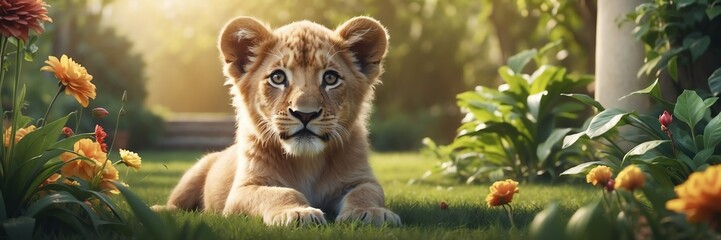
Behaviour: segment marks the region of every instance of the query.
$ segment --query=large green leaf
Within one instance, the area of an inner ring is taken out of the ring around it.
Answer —
[[[553,148],[560,140],[564,138],[567,133],[572,130],[569,128],[565,128],[563,129],[555,129],[546,140],[539,145],[536,152],[538,158],[541,162],[541,165],[545,163]]]
[[[597,101],[591,97],[587,95],[583,94],[568,94],[564,93],[560,95],[571,97],[585,104],[595,107],[598,111],[602,111],[606,109]]]
[[[678,97],[676,105],[673,115],[675,116],[675,118],[686,123],[693,132],[696,125],[700,121],[701,121],[705,113],[705,105],[703,101],[697,93],[693,91],[688,90],[684,90],[682,94]]]
[[[157,239],[164,240],[171,239],[169,234],[168,227],[158,215],[154,212],[136,195],[122,184],[118,182],[113,182],[124,197],[125,197],[126,201],[138,219],[148,231],[152,235],[153,239]]]
[[[712,7],[710,5],[709,8],[706,9],[706,13],[709,19],[713,19],[717,17],[719,15],[721,15],[721,4],[714,4],[716,5]]]
[[[553,81],[553,79],[558,75],[562,75],[566,72],[562,69],[554,66],[548,65],[543,65],[531,75],[531,80],[529,94],[534,94],[539,93],[545,91],[549,88],[549,83]]]
[[[509,91],[522,95],[526,95],[529,88],[529,84],[526,78],[522,74],[513,72],[510,68],[506,66],[502,66],[502,67],[498,69],[499,74],[504,81],[508,86]]]
[[[672,109],[674,105],[663,98],[661,94],[661,91],[658,80],[657,78],[654,82],[645,88],[640,90],[635,91],[631,93],[620,98],[619,100],[621,100],[633,95],[640,94],[645,94],[653,98],[654,100],[663,104],[665,108]]]
[[[585,132],[581,132],[569,135],[565,137],[564,138],[562,148],[564,149],[574,144],[578,141],[581,137],[586,136],[586,132],[584,131]]]
[[[707,50],[710,43],[710,37],[708,36],[704,36],[699,38],[694,38],[689,41],[692,41],[689,46],[689,49],[691,53],[692,59],[694,61],[695,61]],[[684,45],[686,45],[686,39],[684,39]]]
[[[613,228],[610,227],[608,221],[605,220],[603,214],[603,209],[601,206],[600,201],[595,201],[577,210],[570,219],[567,226],[567,239],[575,239],[602,240],[613,239]]]
[[[606,133],[618,125],[621,120],[630,113],[624,111],[620,109],[614,109],[607,109],[594,116],[589,125],[585,133],[591,138],[595,138],[602,135]]]
[[[8,219],[7,221],[2,222],[2,224],[8,239],[31,239],[34,232],[35,224],[35,219],[30,217],[20,216],[22,217]]]
[[[712,118],[709,122],[704,129],[703,138],[704,148],[715,148],[721,141],[721,113]]]
[[[538,123],[540,117],[539,116],[541,108],[543,97],[547,95],[548,93],[547,91],[543,91],[538,93],[534,94],[528,96],[526,100],[528,108],[531,114],[532,119],[530,119],[533,123]]]
[[[628,152],[627,152],[623,158],[622,165],[631,157],[645,154],[649,151],[654,149],[658,146],[664,143],[669,142],[669,140],[651,140],[653,141],[648,141],[640,144],[635,147]]]
[[[531,223],[529,231],[529,235],[530,239],[535,240],[558,239],[563,239],[565,236],[565,231],[564,227],[566,223],[563,218],[558,203],[553,203],[545,209],[536,215]]]
[[[26,161],[35,157],[41,154],[51,146],[57,142],[60,135],[61,135],[61,131],[70,115],[69,115],[49,123],[46,125],[39,128],[34,131],[29,133],[18,142],[15,151],[15,161]]]
[[[523,68],[539,53],[536,49],[528,49],[530,50],[525,50],[515,55],[508,58],[507,62],[507,66],[515,73],[522,73]]]
[[[707,82],[708,82],[709,88],[711,92],[714,96],[718,96],[721,92],[721,68],[718,68],[710,75]],[[721,4],[719,4],[717,8],[721,9]]]
[[[607,162],[599,161],[591,161],[593,162],[588,162],[580,164],[564,171],[559,175],[573,175],[585,172],[585,169],[591,166],[598,165],[608,165],[608,163]]]
[[[713,148],[707,148],[705,149],[700,151],[696,153],[692,160],[695,165],[695,168],[691,170],[697,170],[699,166],[701,166],[707,163],[708,159],[712,156],[715,149]]]
[[[677,81],[678,79],[678,71],[677,56],[674,56],[668,61],[667,66],[667,70],[669,74],[674,81]]]

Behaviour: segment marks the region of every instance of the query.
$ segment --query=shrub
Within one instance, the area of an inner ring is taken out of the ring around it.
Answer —
[[[542,64],[531,76],[520,72],[530,61],[546,51],[533,49],[518,54],[508,60],[507,66],[501,67],[498,71],[505,83],[496,89],[480,86],[474,90],[458,94],[458,106],[467,114],[458,130],[458,136],[450,145],[438,146],[430,139],[425,139],[426,150],[443,159],[439,170],[450,174],[463,181],[469,183],[478,179],[495,180],[506,177],[534,181],[540,176],[553,179],[580,155],[579,149],[560,149],[559,143],[572,128],[559,128],[563,119],[576,119],[585,109],[583,105],[566,99],[560,93],[576,91],[583,88],[593,80],[589,76],[574,77],[567,74],[564,68]]]

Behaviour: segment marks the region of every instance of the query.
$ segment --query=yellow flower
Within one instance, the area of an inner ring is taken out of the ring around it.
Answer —
[[[503,181],[497,181],[489,188],[490,192],[486,199],[487,204],[489,207],[494,206],[498,206],[510,203],[515,193],[519,193],[519,189],[517,186],[519,183],[510,179]]]
[[[123,149],[119,149],[120,156],[123,163],[127,166],[132,168],[136,171],[140,169],[142,160],[140,156],[136,153]]]
[[[670,200],[666,204],[666,208],[673,211],[686,214],[689,221],[695,223],[707,221],[712,225],[721,223],[721,193],[721,165],[708,167],[704,172],[696,172],[690,175],[688,179],[683,183],[675,187],[678,198]]]
[[[104,190],[111,194],[118,194],[120,193],[116,186],[112,182],[115,181],[119,180],[119,174],[117,170],[112,164],[110,161],[106,161],[104,169],[102,169],[101,181],[99,185],[100,189]]]
[[[89,139],[82,139],[74,144],[74,151],[78,154],[72,153],[64,153],[60,155],[60,159],[64,162],[71,162],[64,165],[61,169],[62,175],[67,177],[74,176],[84,180],[89,181],[95,176],[98,171],[97,167],[102,167],[102,163],[107,162],[107,157],[106,153],[102,151],[101,146],[97,143]],[[79,155],[94,160],[90,161],[78,159]]]
[[[612,176],[612,171],[609,167],[605,166],[598,166],[594,168],[587,174],[586,179],[588,183],[590,183],[595,186],[601,186],[605,187]]]
[[[36,129],[35,125],[30,125],[30,126],[23,128],[18,129],[15,134],[15,143],[17,143],[25,136],[29,133],[35,131]],[[4,143],[5,147],[9,147],[10,145],[10,141],[12,130],[12,126],[5,131],[3,135],[4,139]]]
[[[632,191],[639,188],[643,187],[645,180],[645,176],[643,172],[637,166],[633,165],[629,165],[620,172],[619,173],[615,180],[615,188],[620,188]]]
[[[63,54],[60,59],[53,56],[49,56],[48,60],[44,62],[48,65],[41,68],[42,71],[53,72],[56,77],[64,87],[65,93],[68,95],[72,95],[83,107],[87,107],[89,103],[89,98],[95,99],[96,95],[96,89],[95,85],[91,83],[93,76],[89,74],[85,68]]]

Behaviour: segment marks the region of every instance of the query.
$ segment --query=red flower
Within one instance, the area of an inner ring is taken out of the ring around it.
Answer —
[[[673,122],[673,118],[671,114],[666,111],[664,111],[659,117],[659,122],[661,125],[661,130],[665,132],[666,131],[668,131],[668,126]]]
[[[105,138],[107,137],[107,133],[104,130],[100,125],[96,125],[95,130],[95,138],[97,143],[100,144],[101,148],[102,151],[106,153],[108,152],[107,145],[105,142]]]
[[[0,0],[0,34],[6,37],[14,37],[26,42],[29,40],[29,30],[31,29],[38,33],[42,33],[44,29],[41,24],[45,21],[52,22],[51,18],[47,16],[46,3],[41,0]]]

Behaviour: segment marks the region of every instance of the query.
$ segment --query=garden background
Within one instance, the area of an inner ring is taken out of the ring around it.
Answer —
[[[119,211],[138,217],[139,221],[122,221],[141,236],[170,238],[218,235],[224,238],[478,238],[603,238],[623,236],[637,238],[718,238],[721,212],[707,203],[721,201],[720,191],[686,193],[702,202],[684,202],[684,208],[708,210],[710,215],[696,216],[666,205],[666,201],[687,196],[678,192],[695,173],[705,172],[711,188],[721,189],[718,166],[721,161],[721,104],[716,102],[721,87],[721,0],[642,1],[546,0],[344,0],[191,1],[187,0],[46,0],[52,23],[46,23],[43,35],[33,40],[23,56],[26,60],[21,74],[28,86],[25,101],[31,106],[46,106],[55,101],[56,81],[40,81],[53,75],[39,70],[48,56],[68,55],[88,69],[97,88],[97,96],[83,113],[89,117],[68,119],[68,124],[90,130],[97,124],[104,126],[116,148],[132,148],[144,158],[142,171],[121,171],[122,178],[143,202],[119,203]],[[137,205],[161,204],[184,171],[203,154],[233,144],[233,112],[216,45],[218,32],[227,21],[237,16],[254,16],[275,28],[296,20],[307,19],[332,28],[355,15],[371,16],[387,27],[390,37],[389,51],[370,121],[372,165],[386,191],[389,208],[400,214],[405,226],[376,228],[351,224],[309,229],[267,229],[258,219],[239,216],[226,219],[219,215],[188,213],[145,214]],[[486,203],[489,185],[502,179],[516,179],[521,189],[511,204],[513,211]],[[56,119],[80,108],[69,98],[60,98],[48,115],[43,107],[24,107],[22,113],[33,118]],[[4,84],[0,101],[4,110],[15,108],[13,86]],[[153,217],[162,217],[164,223],[174,226],[175,233],[158,233]],[[91,108],[107,108],[110,118],[91,118]],[[35,231],[34,236],[62,236],[78,233]],[[640,186],[628,184],[639,178],[630,166],[637,166],[642,176]],[[92,231],[82,233],[85,238],[100,233],[94,221]],[[603,169],[596,166],[608,166],[611,176],[600,177]],[[9,70],[5,79],[13,79],[17,73]]]

